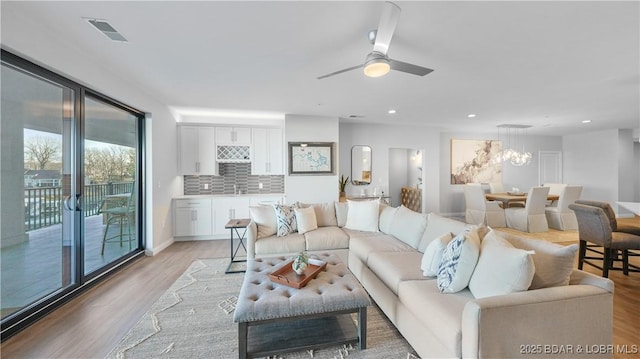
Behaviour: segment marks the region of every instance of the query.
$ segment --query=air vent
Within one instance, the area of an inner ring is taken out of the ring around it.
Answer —
[[[106,20],[92,19],[84,19],[102,33],[108,37],[112,40],[120,42],[127,42],[127,39],[119,33],[117,31],[114,27],[109,24]]]
[[[352,114],[347,117],[352,118],[363,118],[366,116],[362,115],[358,115]]]

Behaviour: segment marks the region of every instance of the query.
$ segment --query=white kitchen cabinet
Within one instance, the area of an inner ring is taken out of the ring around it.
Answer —
[[[257,197],[251,197],[250,202],[250,206],[265,205],[280,204],[284,204],[284,197],[282,196],[259,196]]]
[[[235,127],[216,127],[216,145],[244,145],[249,146],[251,143],[251,128]]]
[[[230,219],[235,219],[250,218],[249,209],[251,201],[251,197],[214,197],[213,200],[214,222],[214,227],[213,231],[216,238],[229,238],[230,234],[230,230],[225,228],[225,226]]]
[[[212,236],[213,232],[212,199],[208,198],[203,198],[199,199],[176,199],[174,202],[174,237]]]
[[[218,175],[218,165],[216,161],[215,127],[202,126],[179,126],[179,142],[178,146],[179,150],[179,161],[178,166],[180,175]]]
[[[252,166],[251,164],[252,175],[284,175],[284,169],[283,133],[281,128],[252,128]]]

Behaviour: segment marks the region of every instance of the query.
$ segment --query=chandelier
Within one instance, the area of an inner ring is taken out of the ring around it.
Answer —
[[[524,140],[526,136],[527,129],[532,126],[526,125],[503,124],[497,126],[499,130],[499,138],[500,140],[501,129],[505,129],[506,142],[504,142],[503,149],[494,159],[494,163],[503,162],[509,162],[515,166],[522,166],[530,164],[532,157],[531,152],[525,151],[524,144]]]

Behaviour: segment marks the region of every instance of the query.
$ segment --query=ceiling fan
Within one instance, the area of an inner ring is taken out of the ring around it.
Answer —
[[[373,45],[373,51],[367,55],[364,63],[324,75],[316,79],[322,79],[349,71],[364,67],[364,72],[367,77],[379,77],[388,73],[391,69],[415,75],[423,76],[433,71],[432,69],[391,59],[387,55],[390,43],[398,21],[401,10],[399,6],[391,2],[386,2],[379,23],[377,30],[370,31],[368,35],[370,41]]]

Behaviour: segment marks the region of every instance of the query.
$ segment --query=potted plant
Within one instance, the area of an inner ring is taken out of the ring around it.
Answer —
[[[339,189],[340,193],[339,196],[339,200],[340,202],[344,202],[346,200],[346,196],[345,189],[349,181],[349,176],[346,177],[343,175],[342,174],[339,180]]]
[[[296,255],[293,259],[292,268],[297,275],[302,275],[306,269],[308,265],[308,262],[309,258],[306,252],[303,251]]]

